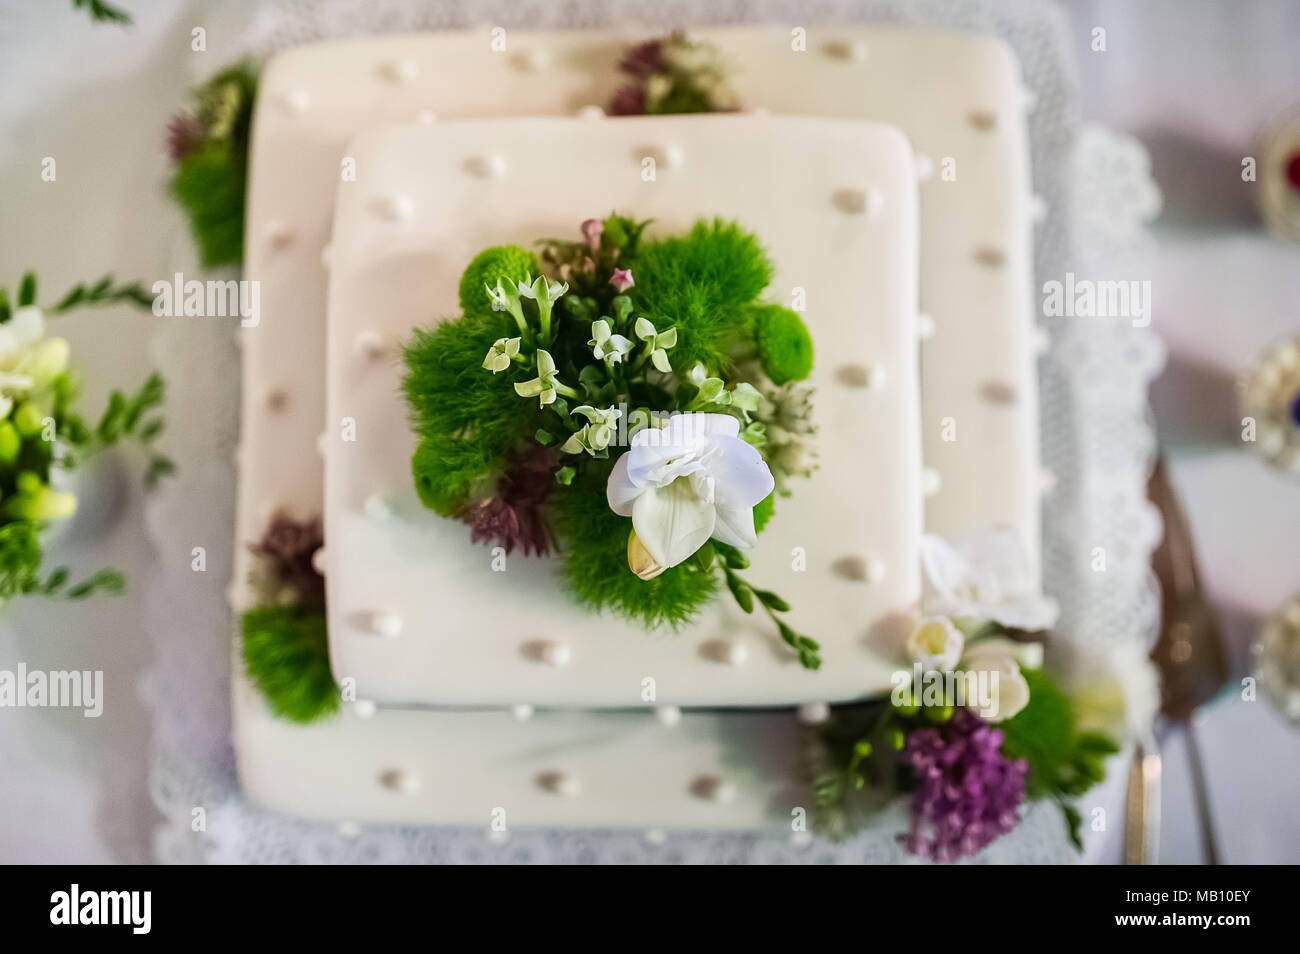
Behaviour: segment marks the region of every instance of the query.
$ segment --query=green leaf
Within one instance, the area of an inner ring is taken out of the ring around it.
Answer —
[[[73,6],[78,9],[86,10],[94,21],[98,22],[128,25],[133,22],[130,14],[110,4],[104,0],[73,0]]]
[[[548,446],[555,442],[555,437],[548,431],[542,428],[538,428],[534,436],[536,441],[543,446]]]
[[[36,298],[36,277],[34,272],[29,271],[23,275],[21,280],[17,303],[20,308],[34,305]]]
[[[566,486],[570,486],[576,474],[575,468],[567,465],[560,468],[555,475],[557,483]]]
[[[112,275],[102,277],[93,285],[78,284],[53,306],[48,310],[55,315],[64,313],[78,307],[102,306],[125,303],[132,304],[152,312],[154,296],[138,282],[134,282],[119,286],[113,284]]]
[[[53,571],[45,583],[42,591],[47,595],[51,595],[57,592],[66,582],[70,574],[70,572],[67,567],[59,567]]]

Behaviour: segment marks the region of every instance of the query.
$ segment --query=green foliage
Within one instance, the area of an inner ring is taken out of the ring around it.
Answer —
[[[541,275],[540,265],[533,253],[517,246],[508,245],[485,249],[477,255],[464,270],[459,286],[459,300],[462,311],[467,316],[490,317],[492,310],[485,286],[495,288],[498,281],[507,279],[518,282]]]
[[[1068,698],[1042,671],[1025,669],[1023,674],[1030,688],[1029,702],[1017,715],[997,725],[1004,733],[1003,754],[1012,760],[1024,758],[1029,766],[1026,782],[1026,795],[1031,798],[1052,798],[1060,803],[1071,839],[1077,848],[1083,848],[1078,828],[1082,817],[1066,799],[1079,796],[1104,779],[1106,757],[1118,751],[1118,746],[1111,740],[1098,734],[1076,732],[1074,713]]]
[[[326,633],[326,618],[323,610],[297,607],[248,610],[242,618],[243,653],[249,677],[266,699],[273,713],[294,722],[309,723],[339,710],[339,690],[330,671]]]
[[[58,314],[75,308],[130,303],[147,310],[152,310],[154,296],[138,282],[120,285],[115,284],[111,275],[107,275],[93,284],[79,283],[48,310],[52,314]],[[28,279],[32,280],[30,289],[33,300],[35,291],[35,276],[29,273],[24,278],[24,291],[29,290]],[[20,299],[20,307],[24,302]]]
[[[68,587],[70,572],[65,566],[53,570],[47,578],[41,579],[40,569],[43,556],[39,535],[42,525],[38,521],[18,520],[0,525],[0,604],[17,596],[38,595],[50,597],[61,595],[66,599],[79,600],[99,592],[120,596],[125,590],[125,580],[121,573],[110,569],[100,570],[84,580]]]
[[[814,358],[812,337],[798,314],[778,305],[764,305],[752,309],[754,326],[753,332],[763,370],[775,384],[780,385],[805,379],[811,373]]]
[[[833,707],[830,722],[806,729],[803,751],[804,766],[814,791],[812,828],[838,842],[863,828],[905,785],[905,773],[901,770],[898,754],[915,722],[902,716],[885,697]]]
[[[650,580],[641,580],[628,570],[627,545],[632,521],[613,513],[606,500],[605,485],[612,461],[602,462],[603,467],[590,467],[577,474],[568,488],[558,488],[552,497],[558,527],[565,542],[562,558],[564,578],[579,604],[591,610],[607,610],[649,629],[668,627],[675,630],[688,623],[717,594],[717,576],[690,560],[669,569]]]
[[[629,292],[637,314],[647,316],[658,328],[676,327],[679,339],[672,356],[674,367],[688,371],[697,361],[715,369],[730,364],[729,350],[745,329],[749,318],[747,306],[766,288],[772,277],[772,264],[755,236],[736,224],[715,220],[697,222],[686,235],[643,242],[633,265],[636,284]]]
[[[755,506],[753,512],[754,525],[756,533],[762,532],[774,515],[775,499],[775,490]]]
[[[73,8],[86,10],[94,21],[114,23],[128,25],[133,22],[130,14],[108,3],[104,0],[73,0]]]
[[[413,425],[421,441],[411,463],[416,486],[423,502],[443,516],[453,515],[464,502],[474,484],[502,466],[521,440],[536,430],[536,423],[506,374],[490,374],[481,364],[494,341],[511,333],[511,319],[503,313],[490,312],[482,316],[445,321],[428,330],[418,330],[404,351],[406,370],[403,386]]]
[[[110,394],[107,406],[98,421],[92,427],[71,410],[66,411],[59,424],[59,432],[69,447],[61,462],[64,467],[74,467],[80,458],[130,439],[141,445],[148,455],[145,478],[146,487],[153,487],[161,477],[174,472],[174,462],[153,448],[153,444],[165,428],[162,415],[150,415],[162,406],[165,396],[165,384],[160,374],[154,372],[134,395],[115,390]],[[72,384],[68,383],[68,404],[72,396]]]
[[[252,115],[258,80],[257,68],[247,63],[240,63],[221,71],[192,92],[198,141],[178,160],[171,188],[172,195],[186,212],[205,268],[239,264],[243,258],[243,233],[248,151]]]
[[[172,186],[172,195],[187,213],[203,266],[210,268],[240,264],[243,259],[244,206],[246,183],[246,157],[233,156],[229,147],[222,144],[212,144],[201,147],[178,163]]]

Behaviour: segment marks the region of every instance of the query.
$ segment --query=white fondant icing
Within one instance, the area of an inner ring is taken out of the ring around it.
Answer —
[[[522,722],[527,721],[532,718],[535,713],[534,706],[527,704],[516,704],[511,709],[512,716],[518,721]]]

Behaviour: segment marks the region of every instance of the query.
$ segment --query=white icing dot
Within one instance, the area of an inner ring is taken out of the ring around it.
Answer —
[[[415,203],[409,195],[403,193],[383,198],[377,204],[377,208],[384,217],[392,221],[409,220],[415,213]]]
[[[359,719],[366,720],[373,718],[377,710],[377,705],[373,700],[365,699],[358,699],[352,703],[352,710],[354,715]]]
[[[282,94],[281,101],[284,106],[291,111],[296,112],[302,112],[308,109],[311,104],[311,97],[309,91],[299,88],[286,91]]]
[[[658,847],[664,845],[667,840],[667,834],[663,829],[657,828],[653,828],[645,831],[643,836],[646,843],[652,846]]]
[[[1041,326],[1035,326],[1033,333],[1033,346],[1037,355],[1045,355],[1050,351],[1051,345],[1051,335],[1045,327]]]
[[[606,114],[603,108],[598,105],[591,104],[581,107],[577,112],[577,116],[582,119],[589,120],[597,120],[605,118]]]
[[[1018,396],[1015,386],[1007,382],[992,380],[981,383],[979,392],[983,399],[994,404],[1006,406],[1015,404]]]
[[[575,797],[581,793],[581,783],[577,778],[566,773],[558,771],[547,771],[538,775],[536,781],[539,787],[546,791],[566,797]]]
[[[384,770],[379,777],[380,784],[387,789],[404,794],[412,794],[418,791],[420,787],[420,781],[417,775],[407,770],[393,768]]]
[[[390,507],[383,497],[377,494],[371,494],[365,498],[362,508],[367,517],[374,520],[384,520],[391,517],[392,512]]]
[[[922,313],[917,316],[916,326],[918,337],[922,340],[929,340],[936,332],[936,323],[933,317],[928,314]]]
[[[748,657],[748,649],[744,644],[728,639],[720,639],[707,642],[701,647],[703,655],[707,658],[715,662],[736,666],[743,665]]]
[[[865,563],[865,581],[869,583],[878,583],[882,581],[886,574],[886,568],[884,562],[878,558],[874,557],[869,557]]]
[[[932,159],[927,155],[921,153],[917,153],[914,158],[915,172],[918,180],[924,182],[932,178],[934,171],[934,164]]]
[[[507,171],[507,163],[503,156],[496,155],[473,157],[466,162],[466,167],[472,174],[484,178],[500,177]]]
[[[517,704],[511,707],[511,714],[516,720],[521,722],[530,720],[533,716],[535,712],[534,707],[529,704]]]
[[[292,244],[295,232],[288,224],[281,222],[274,222],[266,228],[266,238],[269,246],[274,249],[281,250]]]
[[[324,576],[326,572],[326,551],[325,547],[320,547],[314,551],[311,560],[311,564],[314,570],[321,575]]]
[[[525,654],[538,661],[557,668],[566,666],[571,661],[571,650],[569,646],[563,643],[550,641],[540,641],[526,645]]]
[[[717,776],[707,775],[697,776],[691,783],[690,790],[692,794],[701,799],[721,803],[727,803],[733,801],[737,795],[735,786],[730,782]]]
[[[1039,488],[1041,493],[1050,495],[1057,485],[1057,479],[1054,473],[1046,469],[1041,469],[1039,477]]]
[[[424,125],[431,125],[437,121],[437,113],[432,110],[424,109],[416,112],[413,117],[415,122]]]
[[[370,331],[364,331],[357,336],[354,342],[354,348],[357,353],[368,359],[373,360],[382,357],[385,351],[384,341],[377,333]]]
[[[517,65],[522,69],[530,71],[538,71],[546,69],[551,64],[551,57],[547,48],[535,47],[524,51],[516,58]]]
[[[681,722],[682,716],[682,711],[678,706],[666,705],[657,707],[655,713],[656,719],[663,725],[667,727],[675,727]]]
[[[833,40],[824,45],[826,54],[834,58],[852,62],[862,62],[867,58],[868,52],[866,44],[861,41]]]
[[[1036,223],[1045,220],[1048,210],[1048,206],[1046,200],[1040,195],[1035,193],[1030,195],[1029,204],[1029,208],[1031,220]]]
[[[942,480],[940,474],[936,470],[927,467],[922,470],[922,486],[923,492],[926,497],[930,497],[935,495],[940,491],[942,484]]]
[[[374,633],[385,638],[395,638],[401,635],[403,628],[403,623],[401,617],[394,613],[383,611],[376,611],[370,615],[370,629]]]
[[[381,68],[382,75],[390,81],[400,83],[412,81],[419,73],[419,67],[414,61],[407,59],[399,59],[384,63]]]
[[[836,208],[843,212],[850,214],[861,214],[865,212],[867,203],[866,193],[860,189],[842,189],[835,192],[832,197],[832,201]]]
[[[1036,108],[1038,104],[1038,96],[1034,91],[1026,87],[1020,87],[1020,93],[1021,103],[1022,107],[1026,113],[1032,113]]]
[[[678,168],[684,163],[685,156],[684,150],[679,146],[674,144],[670,144],[663,148],[662,152],[665,163],[671,168]]]
[[[355,821],[343,821],[338,824],[338,834],[343,837],[351,839],[359,836],[361,832],[360,826]]]
[[[801,723],[811,726],[825,724],[830,718],[830,706],[825,702],[813,702],[801,705],[798,709],[798,718]]]

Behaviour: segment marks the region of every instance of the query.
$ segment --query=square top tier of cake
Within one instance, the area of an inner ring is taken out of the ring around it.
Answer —
[[[699,116],[601,121],[550,119],[489,120],[387,128],[355,139],[345,153],[355,163],[356,181],[340,181],[331,246],[327,336],[326,559],[331,657],[337,679],[352,680],[357,694],[387,704],[613,707],[646,705],[755,706],[847,699],[886,689],[898,664],[904,618],[918,601],[922,499],[917,350],[917,189],[913,154],[900,131],[874,123],[804,118]],[[797,480],[753,552],[750,578],[789,600],[795,626],[822,642],[824,665],[819,673],[802,670],[764,616],[747,616],[721,598],[679,634],[654,634],[576,606],[564,588],[555,558],[510,557],[502,568],[488,548],[471,544],[468,527],[421,508],[412,485],[410,460],[415,444],[400,389],[401,361],[377,358],[372,342],[409,339],[414,329],[458,313],[457,288],[463,267],[482,248],[573,233],[581,220],[615,211],[653,220],[652,234],[682,232],[700,217],[734,219],[765,243],[776,269],[767,299],[786,305],[803,300],[818,359],[812,376],[820,467],[809,480]],[[645,177],[646,157],[655,158],[653,179]]]

